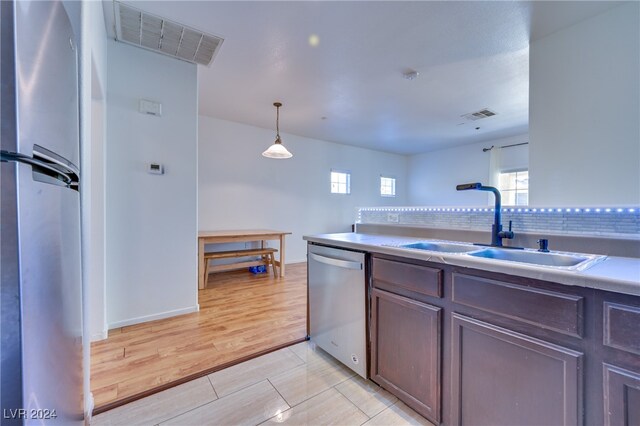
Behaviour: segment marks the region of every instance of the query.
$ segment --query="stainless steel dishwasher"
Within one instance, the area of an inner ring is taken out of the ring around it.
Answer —
[[[366,335],[366,302],[365,257],[364,253],[308,244],[309,319],[310,323],[310,338],[320,347],[364,378],[367,378]]]

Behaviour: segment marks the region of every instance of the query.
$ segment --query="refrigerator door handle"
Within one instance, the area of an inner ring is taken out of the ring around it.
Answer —
[[[33,154],[34,158],[39,159],[47,163],[49,163],[60,168],[61,170],[65,171],[69,174],[74,174],[78,177],[79,172],[76,166],[65,158],[39,145],[35,144],[33,146]]]
[[[31,157],[24,154],[0,150],[0,161],[5,162],[16,162],[26,164],[32,166],[33,176],[34,180],[38,181],[67,187],[78,191],[79,181],[78,173],[68,166],[57,161],[53,161],[43,156],[37,156]],[[34,148],[34,154],[38,153]]]

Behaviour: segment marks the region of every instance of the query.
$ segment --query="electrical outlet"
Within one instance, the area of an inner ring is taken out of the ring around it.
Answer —
[[[397,213],[388,213],[387,216],[387,220],[388,222],[397,223],[399,222],[399,214]]]

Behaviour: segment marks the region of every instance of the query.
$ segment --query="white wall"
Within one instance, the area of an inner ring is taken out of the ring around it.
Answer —
[[[630,2],[531,43],[530,52],[530,204],[535,205],[588,206],[599,205],[640,205],[640,17],[640,2]]]
[[[197,71],[195,65],[113,41],[108,41],[107,131],[107,181],[106,216],[107,238],[106,254],[107,266],[107,318],[110,328],[195,311],[197,307]],[[162,102],[162,118],[138,113],[138,103],[141,98]],[[165,165],[166,171],[164,175],[147,174],[146,169],[148,162],[159,162]]]
[[[286,254],[288,263],[306,261],[306,242],[302,240],[302,235],[331,232],[348,232],[355,219],[356,207],[376,205],[403,205],[407,204],[406,179],[407,157],[343,145],[286,134],[281,135],[284,144],[295,156],[290,160],[276,160],[264,158],[260,154],[275,140],[275,131],[207,117],[199,116],[199,230],[268,228],[293,232],[287,239]],[[329,176],[331,168],[351,170],[351,195],[330,194]],[[390,174],[397,178],[397,198],[384,198],[379,195],[379,174]]]
[[[483,206],[493,202],[493,196],[487,193],[478,191],[468,191],[460,192],[455,189],[458,184],[480,182],[486,185],[495,184],[493,175],[495,171],[491,152],[483,152],[483,148],[494,146],[494,153],[502,146],[526,142],[528,141],[528,135],[524,134],[506,138],[434,151],[416,155],[409,157],[408,179],[409,185],[409,204],[424,206]]]

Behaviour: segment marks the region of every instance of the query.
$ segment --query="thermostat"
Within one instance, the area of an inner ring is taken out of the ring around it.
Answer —
[[[154,163],[149,163],[148,166],[148,172],[151,174],[157,174],[161,175],[164,174],[164,167],[162,164]]]

